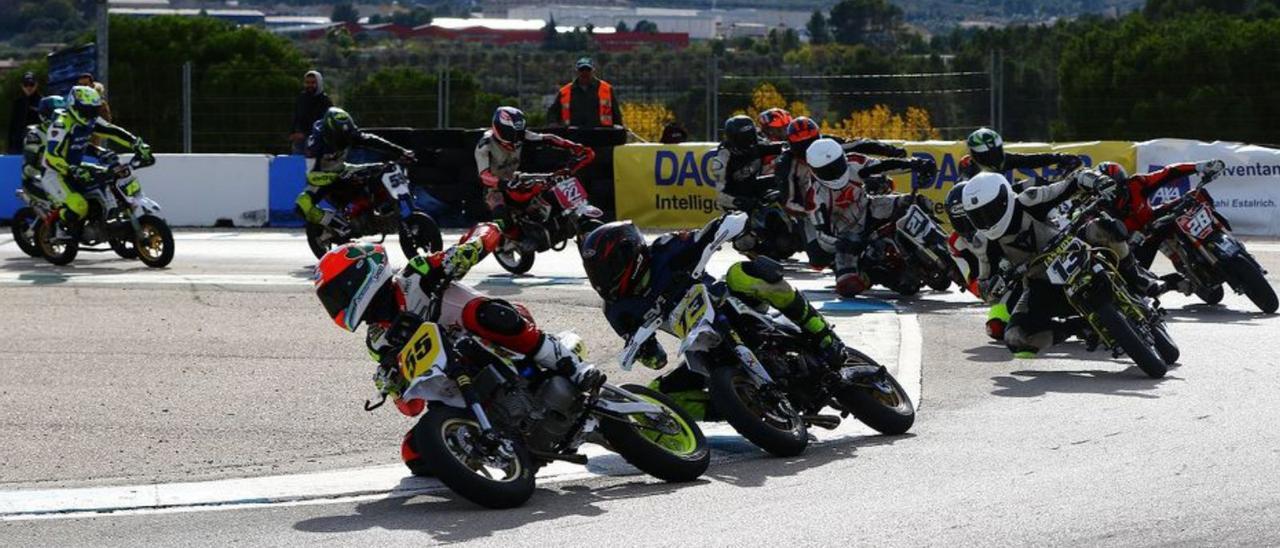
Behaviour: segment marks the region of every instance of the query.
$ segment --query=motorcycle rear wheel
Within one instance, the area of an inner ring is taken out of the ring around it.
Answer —
[[[905,390],[887,370],[883,376],[865,384],[857,383],[841,391],[836,399],[844,406],[860,421],[884,435],[899,435],[908,431],[914,425],[915,411],[912,401]],[[879,365],[875,360],[853,349],[846,349],[854,358],[846,364],[871,365]]]
[[[174,259],[174,238],[171,230],[164,220],[152,215],[144,215],[138,219],[138,232],[133,246],[138,258],[147,266],[153,268],[162,268],[166,266]]]
[[[484,507],[496,509],[512,508],[524,504],[533,494],[535,487],[535,470],[528,452],[519,442],[512,442],[513,454],[505,458],[500,467],[494,461],[478,458],[474,451],[482,432],[477,420],[472,413],[455,407],[439,406],[429,410],[413,428],[413,441],[419,454],[431,465],[431,470],[441,482],[463,497]]]
[[[24,206],[15,212],[12,219],[12,232],[15,242],[23,253],[31,257],[38,258],[43,256],[40,246],[37,242],[36,235],[41,221],[33,208]]]
[[[664,409],[666,418],[681,431],[673,436],[658,431],[647,416],[629,415],[630,425],[611,420],[605,420],[600,423],[601,432],[612,448],[628,462],[645,473],[668,482],[686,482],[695,480],[707,471],[710,461],[710,450],[704,435],[691,416],[667,396],[641,385],[626,385],[621,388],[646,401]]]
[[[320,238],[324,236],[326,230],[323,226],[312,223],[307,223],[305,230],[308,245],[314,256],[318,259],[322,258],[332,248],[351,240],[345,238],[340,239],[336,238],[331,240],[326,243],[321,243]]]
[[[1176,343],[1168,332],[1167,327],[1163,321],[1158,321],[1152,328],[1153,339],[1157,352],[1162,360],[1169,365],[1175,364],[1180,358],[1180,350]]]
[[[1167,372],[1168,366],[1161,358],[1154,347],[1142,339],[1131,323],[1130,319],[1119,312],[1112,303],[1107,303],[1098,307],[1095,312],[1098,321],[1116,343],[1135,363],[1142,371],[1152,378],[1163,378]]]
[[[132,242],[117,238],[110,238],[109,243],[110,247],[116,255],[124,259],[130,259],[130,260],[138,258],[137,250]]]
[[[712,405],[738,433],[757,446],[777,457],[791,457],[803,453],[808,444],[807,428],[799,413],[789,408],[766,408],[766,404],[760,400],[757,387],[738,366],[721,366],[714,368],[708,381],[708,389]]]

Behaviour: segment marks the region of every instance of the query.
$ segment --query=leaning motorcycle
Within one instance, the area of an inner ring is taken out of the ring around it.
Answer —
[[[407,259],[443,249],[439,226],[431,216],[417,207],[414,201],[405,167],[392,161],[368,166],[350,175],[355,183],[335,190],[325,199],[339,208],[336,213],[343,221],[344,231],[316,223],[307,223],[305,231],[308,244],[315,257],[321,258],[331,249],[358,238],[378,236],[384,239],[388,234],[399,234],[400,247]]]
[[[585,394],[563,375],[548,372],[527,364],[525,357],[489,344],[461,330],[424,321],[397,356],[400,372],[409,384],[400,397],[428,401],[427,411],[412,430],[413,445],[433,474],[449,488],[473,502],[491,508],[509,508],[521,505],[534,494],[536,470],[555,460],[585,465],[588,459],[576,451],[586,442],[596,443],[613,450],[638,469],[668,482],[690,482],[705,473],[711,457],[707,441],[695,421],[664,395],[639,386],[622,388],[606,384],[595,394]],[[586,351],[575,334],[565,333],[557,336],[583,355]],[[379,407],[380,403],[365,403],[366,411]]]
[[[731,294],[725,284],[703,274],[707,263],[719,247],[742,231],[748,219],[745,213],[726,214],[713,243],[706,247],[691,276],[694,281],[677,302],[660,297],[648,322],[630,337],[621,361],[623,369],[631,369],[643,345],[661,329],[680,339],[679,354],[684,356],[691,371],[706,376],[712,406],[739,434],[771,454],[784,457],[801,454],[808,446],[808,426],[833,429],[849,414],[885,435],[904,434],[914,423],[915,410],[905,390],[886,370],[866,355],[850,348],[845,366],[861,365],[879,367],[879,373],[847,380],[818,357],[817,350],[805,342],[801,329],[776,313],[764,313]],[[819,414],[828,406],[834,407],[841,416]]]
[[[1048,250],[1027,262],[1001,274],[992,290],[994,295],[1001,295],[1015,284],[1032,277],[1047,279],[1050,284],[1063,291],[1069,305],[1084,321],[1096,341],[1112,351],[1113,358],[1126,353],[1144,373],[1153,378],[1161,378],[1167,373],[1168,365],[1177,361],[1180,353],[1153,301],[1137,294],[1129,287],[1117,267],[1119,260],[1114,251],[1105,247],[1095,247],[1076,236],[1086,224],[1096,218],[1102,208],[1101,202],[1096,200],[1075,213],[1074,218],[1044,248]]]
[[[748,257],[763,256],[779,261],[789,260],[792,256],[804,250],[805,237],[801,223],[797,218],[790,214],[780,202],[782,196],[781,191],[773,189],[766,192],[759,198],[739,198],[735,200],[736,209],[748,214],[747,228],[733,243],[734,248]],[[759,184],[772,184],[773,177],[760,177]]]
[[[965,277],[957,264],[951,257],[947,236],[941,227],[941,223],[932,212],[921,206],[917,191],[913,189],[910,202],[902,214],[876,228],[871,242],[863,253],[859,264],[866,264],[865,269],[871,282],[888,288],[902,295],[915,295],[923,285],[938,291],[946,291],[953,282],[962,288],[968,286]]]
[[[126,164],[113,157],[106,162],[106,170],[98,175],[82,193],[90,206],[78,242],[58,235],[60,208],[51,208],[36,225],[35,240],[46,260],[55,265],[66,265],[74,260],[80,250],[93,251],[105,251],[105,249],[92,247],[104,243],[121,258],[139,260],[149,267],[160,268],[168,265],[174,257],[174,241],[171,229],[160,215],[160,205],[144,195],[134,170],[152,165],[155,161],[144,162],[136,155]]]
[[[1243,293],[1266,314],[1274,313],[1278,306],[1276,292],[1266,280],[1266,271],[1246,249],[1244,244],[1232,235],[1229,224],[1215,209],[1213,199],[1204,188],[1215,177],[1204,177],[1189,191],[1170,204],[1166,204],[1157,210],[1159,216],[1148,225],[1147,229],[1135,236],[1135,243],[1140,245],[1146,238],[1169,235],[1160,243],[1160,248],[1187,282],[1183,288],[1188,295],[1193,293],[1209,304],[1217,304],[1224,296],[1223,283],[1227,284],[1237,293]]]
[[[602,211],[589,203],[585,187],[574,173],[566,171],[549,174],[522,173],[506,187],[510,190],[533,196],[526,203],[508,202],[514,226],[504,230],[504,238],[494,253],[495,258],[504,269],[513,274],[522,274],[531,270],[538,252],[563,250],[570,240],[582,236],[601,225]]]

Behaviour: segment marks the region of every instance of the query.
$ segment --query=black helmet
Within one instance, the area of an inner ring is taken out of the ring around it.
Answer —
[[[967,238],[972,236],[974,232],[974,228],[965,210],[962,198],[963,194],[963,190],[966,183],[960,182],[952,187],[946,196],[944,205],[946,213],[949,218],[953,229],[958,233]]]
[[[510,147],[524,140],[526,125],[526,117],[522,111],[514,107],[502,106],[495,111],[492,121],[492,135],[502,144]]]
[[[608,301],[632,295],[642,285],[647,274],[649,250],[643,236],[631,221],[617,221],[600,226],[587,234],[580,247],[584,267],[590,282],[599,295]]]
[[[987,128],[980,128],[969,135],[966,142],[970,155],[979,166],[986,169],[999,172],[1003,171],[1004,159],[1003,140],[997,132]]]
[[[347,148],[359,130],[350,114],[343,109],[336,107],[331,107],[325,113],[322,119],[321,127],[322,135],[327,143],[338,149]]]
[[[738,115],[727,119],[723,129],[724,135],[723,140],[731,152],[746,152],[756,145],[759,139],[756,126],[750,117],[743,115]]]
[[[51,95],[43,98],[39,101],[37,109],[39,118],[42,124],[46,124],[50,123],[56,114],[57,110],[66,108],[66,102],[63,96]]]

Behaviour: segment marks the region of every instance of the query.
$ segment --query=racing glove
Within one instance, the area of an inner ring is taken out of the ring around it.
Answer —
[[[1071,154],[1058,154],[1058,165],[1062,172],[1069,173],[1075,170],[1083,165],[1083,161],[1080,156]]]
[[[668,362],[668,355],[655,338],[651,338],[642,345],[637,360],[642,365],[650,369],[659,370],[665,367]]]
[[[151,151],[151,147],[140,139],[134,143],[133,148],[138,160],[139,166],[149,166],[155,163],[154,157]]]
[[[1225,163],[1221,160],[1210,160],[1196,163],[1196,171],[1200,174],[1207,177],[1216,176],[1225,170]]]

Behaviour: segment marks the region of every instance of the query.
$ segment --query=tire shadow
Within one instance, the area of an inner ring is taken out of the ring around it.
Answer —
[[[1026,370],[1014,371],[1009,375],[991,377],[995,387],[991,392],[994,396],[1021,398],[1040,397],[1051,393],[1066,394],[1093,394],[1151,399],[1160,398],[1153,391],[1163,383],[1179,379],[1175,376],[1156,379],[1148,377],[1134,365],[1122,371],[1106,370],[1056,370],[1042,371]]]

